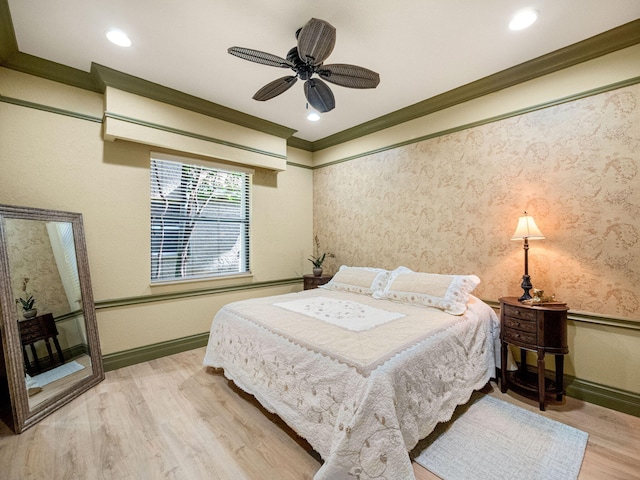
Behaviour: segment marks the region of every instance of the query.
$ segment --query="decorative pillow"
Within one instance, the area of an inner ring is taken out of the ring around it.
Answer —
[[[331,290],[370,295],[377,291],[381,291],[386,285],[390,272],[384,269],[365,267],[350,267],[343,264],[333,277],[331,281],[320,287]]]
[[[439,308],[452,315],[462,315],[466,310],[470,294],[481,281],[476,275],[446,275],[414,272],[406,267],[400,267],[390,273],[388,282],[383,290],[373,295],[375,298],[384,299],[405,303]]]

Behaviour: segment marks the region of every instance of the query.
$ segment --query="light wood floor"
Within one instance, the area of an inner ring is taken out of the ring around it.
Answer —
[[[20,435],[14,435],[0,428],[0,477],[7,480],[48,479],[214,480],[300,480],[312,478],[321,465],[304,441],[299,439],[276,418],[267,414],[249,397],[240,393],[220,375],[208,373],[201,365],[205,348],[201,348],[106,373],[105,381]],[[569,398],[564,405],[550,407],[542,414],[588,432],[589,441],[579,479],[640,479],[640,419]],[[501,394],[495,386],[487,393],[539,413],[535,404],[510,394]],[[417,480],[438,479],[433,474],[414,464]]]

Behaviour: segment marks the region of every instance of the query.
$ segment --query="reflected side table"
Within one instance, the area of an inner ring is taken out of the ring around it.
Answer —
[[[64,364],[64,357],[59,343],[57,338],[58,333],[53,315],[50,313],[30,319],[19,321],[19,328],[23,350],[24,361],[27,372],[31,375],[42,371],[34,343],[38,341],[43,340],[47,349],[50,367],[59,364]],[[55,364],[53,352],[51,347],[50,340],[52,340],[58,355],[58,362]],[[29,346],[32,354],[34,364],[32,366],[27,354],[27,346]]]

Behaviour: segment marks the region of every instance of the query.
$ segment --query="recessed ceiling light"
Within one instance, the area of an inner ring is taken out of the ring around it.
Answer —
[[[123,47],[129,47],[132,43],[128,36],[123,32],[119,30],[111,30],[105,35],[109,40],[116,45]]]
[[[307,116],[307,119],[310,121],[315,122],[320,120],[320,116],[317,112],[313,111],[310,111]]]
[[[514,16],[509,24],[509,28],[512,30],[521,30],[526,28],[532,25],[537,20],[538,16],[538,12],[534,10],[522,10],[514,15]]]

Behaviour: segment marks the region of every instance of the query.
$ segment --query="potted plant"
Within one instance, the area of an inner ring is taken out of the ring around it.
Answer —
[[[23,311],[23,315],[25,319],[34,318],[37,314],[37,309],[34,308],[35,300],[32,294],[27,292],[27,285],[29,281],[29,278],[25,277],[22,282],[22,288],[23,294],[20,298],[16,299],[16,303],[21,305]]]
[[[333,253],[327,252],[320,254],[320,245],[319,240],[317,234],[315,237],[315,255],[312,255],[308,260],[314,265],[313,272],[315,276],[321,276],[323,271],[322,265],[327,257],[331,258],[335,258],[335,255]]]

